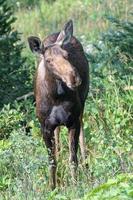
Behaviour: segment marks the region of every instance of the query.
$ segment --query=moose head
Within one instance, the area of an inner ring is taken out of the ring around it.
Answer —
[[[58,79],[63,81],[67,86],[69,88],[72,90],[73,90],[78,87],[81,83],[81,80],[79,75],[75,67],[70,63],[69,59],[69,55],[67,51],[68,50],[63,49],[63,46],[69,44],[73,36],[73,24],[72,19],[65,24],[63,28],[60,32],[55,42],[46,46],[45,45],[38,37],[32,36],[28,38],[29,45],[31,50],[33,53],[37,53],[41,58],[41,59],[40,63],[43,59],[44,67],[45,68],[46,68]]]

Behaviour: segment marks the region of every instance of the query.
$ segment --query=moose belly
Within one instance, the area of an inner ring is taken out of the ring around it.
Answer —
[[[74,120],[75,122],[75,115],[73,111],[73,109],[71,109],[68,107],[64,107],[61,105],[57,106],[53,106],[53,107],[48,117],[47,116],[46,123],[47,123],[53,127],[60,126],[60,125],[64,125],[68,127],[74,126],[73,125]]]

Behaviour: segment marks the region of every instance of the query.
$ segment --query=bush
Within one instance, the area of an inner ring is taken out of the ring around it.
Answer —
[[[88,145],[88,158],[90,170],[93,176],[94,182],[101,183],[106,181],[107,177],[111,177],[118,173],[129,172],[132,170],[132,155],[131,153],[133,149],[132,126],[132,111],[131,101],[133,101],[133,96],[132,91],[121,91],[121,79],[117,80],[113,75],[109,79],[107,78],[102,82],[104,86],[104,90],[100,90],[95,86],[91,92],[87,102],[86,101],[85,114],[84,118],[85,124],[86,142]],[[94,89],[96,90],[94,93]]]
[[[18,111],[20,110],[18,109],[19,110],[13,109],[10,108],[10,104],[4,106],[0,113],[0,139],[6,138],[5,139],[9,137],[9,136],[13,130],[16,130],[20,128],[20,121],[22,121],[24,117],[24,115]]]
[[[16,131],[14,130],[7,141],[0,142],[0,182],[0,199],[2,199],[6,196],[8,199],[12,198],[17,199],[21,198],[22,199],[27,199],[25,198],[31,199],[35,198],[37,195],[38,200],[40,199],[40,192],[38,192],[38,188],[42,190],[46,189],[45,188],[44,186],[46,181],[45,176],[47,179],[48,170],[46,166],[48,162],[46,151],[43,147],[42,140],[36,137],[32,136],[26,135],[25,131],[19,130]],[[43,195],[42,192],[41,195]],[[36,190],[36,195],[35,193]]]
[[[32,127],[32,122],[36,123],[36,120],[34,110],[34,106],[32,105],[32,101],[28,100],[30,101],[24,101],[20,103],[17,103],[17,102],[12,105],[9,104],[4,106],[0,112],[0,139],[8,138],[12,132],[16,130],[16,131],[21,129],[26,131],[27,133],[30,132],[30,128]]]
[[[112,17],[107,17],[111,24],[110,27],[106,32],[102,34],[100,39],[96,44],[90,45],[86,49],[88,58],[91,63],[92,67],[91,67],[93,75],[98,77],[103,78],[112,74],[116,74],[114,75],[118,77],[125,78],[125,80],[127,76],[131,76],[131,75],[133,71],[131,67],[133,63],[133,24],[131,21],[127,20],[120,20],[116,18]]]
[[[0,91],[0,107],[2,107],[4,103],[8,103],[13,101],[17,96],[21,96],[22,94],[26,92],[27,86],[26,87],[26,82],[28,79],[28,71],[26,68],[25,62],[25,58],[21,56],[21,53],[24,46],[23,45],[20,41],[20,35],[17,31],[12,28],[12,26],[16,19],[13,15],[12,7],[8,6],[8,2],[4,0],[0,0],[0,25],[1,23],[0,30],[0,81],[0,86],[1,84]]]
[[[119,199],[128,200],[132,200],[133,198],[133,175],[131,174],[122,174],[113,179],[108,180],[107,183],[105,183],[101,185],[94,189],[86,195],[85,196],[83,199],[84,200],[107,200],[105,199],[112,200],[121,200]]]

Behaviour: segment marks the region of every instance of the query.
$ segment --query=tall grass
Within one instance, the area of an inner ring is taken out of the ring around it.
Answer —
[[[70,19],[70,18],[74,20],[74,26],[75,34],[79,36],[84,35],[92,41],[95,37],[99,35],[99,33],[105,30],[108,26],[108,22],[104,20],[104,15],[110,15],[114,14],[117,16],[125,18],[127,17],[127,13],[131,11],[131,0],[111,0],[103,1],[99,0],[95,1],[91,0],[85,0],[83,1],[79,0],[73,1],[75,0],[56,0],[55,2],[50,4],[46,1],[41,1],[34,7],[27,7],[27,9],[23,8],[19,9],[16,13],[17,19],[15,27],[22,33],[25,40],[26,40],[27,36],[32,35],[37,35],[42,37],[42,38],[55,31],[59,31],[62,26],[66,21]]]
[[[115,178],[117,174],[126,173],[132,173],[133,166],[132,157],[133,140],[132,136],[132,120],[131,103],[133,100],[133,93],[130,91],[122,91],[121,83],[112,76],[103,81],[107,88],[102,93],[98,91],[94,93],[94,90],[90,91],[89,97],[86,103],[84,119],[85,127],[84,125],[86,140],[87,158],[86,163],[88,167],[86,168],[82,165],[80,151],[78,153],[79,163],[77,184],[72,186],[71,178],[68,159],[69,157],[67,129],[62,129],[61,134],[61,150],[59,159],[57,172],[58,176],[57,184],[57,188],[54,192],[50,192],[48,166],[48,160],[47,151],[41,137],[38,122],[34,119],[35,115],[32,104],[27,101],[21,104],[20,108],[25,107],[23,114],[23,118],[12,119],[21,125],[21,127],[11,131],[8,140],[2,140],[0,147],[0,160],[1,178],[0,182],[1,194],[1,199],[61,199],[82,199],[87,193],[101,184],[106,182],[110,178]],[[10,120],[15,113],[5,107],[5,115],[10,116],[8,122],[6,120],[5,129],[9,130],[10,124],[12,123]],[[27,133],[23,123],[24,120],[30,128]],[[16,117],[20,112],[19,108],[16,112]],[[5,123],[4,118],[1,123]],[[18,109],[18,103],[15,108]]]

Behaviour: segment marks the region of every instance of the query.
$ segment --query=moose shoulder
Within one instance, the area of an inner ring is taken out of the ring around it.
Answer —
[[[37,69],[36,76],[35,90],[36,106],[36,110],[41,126],[42,133],[46,146],[48,150],[49,158],[50,169],[51,179],[51,186],[53,190],[56,185],[56,153],[58,152],[59,144],[59,126],[63,125],[68,128],[69,135],[69,139],[70,163],[74,165],[74,170],[72,170],[72,176],[74,180],[76,177],[76,170],[78,163],[77,157],[78,143],[80,137],[80,143],[81,151],[83,159],[85,158],[85,154],[83,132],[83,126],[82,119],[85,101],[88,93],[89,83],[89,76],[88,63],[83,50],[82,46],[78,40],[73,36],[73,26],[72,19],[66,23],[61,32],[53,34],[49,36],[42,42],[39,38],[32,36],[28,38],[29,44],[31,50],[39,55],[40,59]]]

